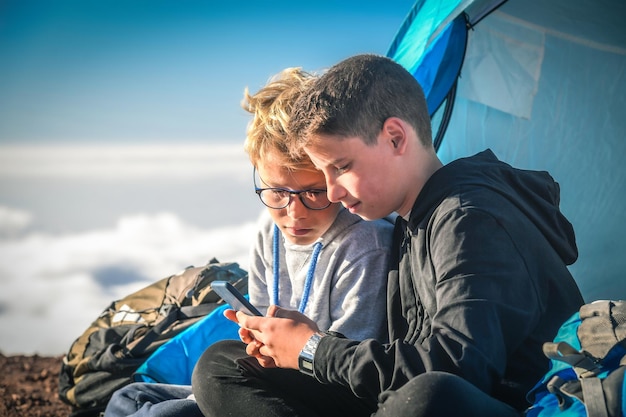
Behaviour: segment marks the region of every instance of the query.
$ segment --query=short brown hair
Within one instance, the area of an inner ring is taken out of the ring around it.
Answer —
[[[366,144],[373,144],[378,136],[385,121],[390,117],[398,117],[410,124],[415,130],[423,144],[428,145],[432,144],[432,134],[430,118],[423,90],[415,78],[399,64],[387,57],[370,54],[364,54],[351,57],[333,66],[316,80],[305,93],[301,94],[295,105],[289,125],[289,129],[292,154],[298,154],[307,145],[313,135],[324,134],[343,138],[359,136]]]

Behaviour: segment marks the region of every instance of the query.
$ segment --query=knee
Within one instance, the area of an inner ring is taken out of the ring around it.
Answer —
[[[416,376],[396,391],[383,392],[380,399],[381,415],[387,416],[398,415],[427,416],[431,417],[436,416],[464,415],[459,407],[457,395],[464,382],[460,377],[449,373],[432,371]]]
[[[196,397],[202,397],[206,390],[215,388],[217,385],[215,381],[227,376],[237,375],[239,371],[235,361],[238,357],[246,356],[244,344],[238,341],[230,340],[226,340],[215,343],[207,348],[200,357],[197,362],[192,373],[192,382],[193,392]]]
[[[458,392],[462,390],[462,386],[466,382],[456,375],[444,372],[438,372],[434,371],[422,374],[414,378],[411,382],[408,387],[414,395],[418,396],[422,404],[440,404],[449,402],[451,398],[451,392]]]
[[[201,355],[196,363],[192,372],[192,386],[202,383],[208,378],[210,378],[216,373],[220,373],[219,369],[223,367],[225,363],[230,362],[227,353],[233,341],[220,341],[208,347]],[[236,342],[234,343],[241,344],[240,342]]]
[[[456,375],[444,372],[429,372],[418,377],[417,381],[421,386],[429,391],[431,395],[440,396],[451,390],[459,390],[462,386],[466,385],[466,381]]]
[[[106,417],[111,417],[134,414],[139,409],[141,400],[138,397],[142,395],[142,391],[140,387],[141,384],[130,384],[115,391],[112,395],[107,404],[104,415]]]
[[[136,401],[137,397],[144,393],[144,384],[139,382],[137,383],[132,383],[121,388],[115,391],[112,396],[110,400],[125,401]]]
[[[395,392],[389,393],[381,406],[393,412],[387,415],[404,415],[438,417],[445,417],[454,415],[475,416],[487,417],[494,416],[502,417],[507,416],[520,416],[515,409],[491,397],[464,379],[454,374],[432,371],[417,376]]]
[[[219,410],[223,401],[232,401],[232,398],[226,399],[228,390],[226,386],[231,378],[236,378],[241,375],[241,371],[238,367],[236,360],[246,355],[245,350],[245,346],[242,342],[229,340],[215,343],[205,350],[198,360],[192,373],[192,390],[199,408],[206,415],[212,415],[212,409]]]

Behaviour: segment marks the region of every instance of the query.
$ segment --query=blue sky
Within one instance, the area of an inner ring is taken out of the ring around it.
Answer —
[[[0,143],[149,143],[242,141],[248,117],[239,106],[244,87],[256,91],[273,74],[288,66],[301,66],[309,70],[320,70],[348,56],[361,52],[385,53],[413,4],[414,0],[374,1],[254,1],[232,0],[222,2],[189,0],[4,0],[0,5]]]

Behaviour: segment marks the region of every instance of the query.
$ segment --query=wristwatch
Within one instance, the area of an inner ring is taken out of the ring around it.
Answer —
[[[327,336],[320,332],[315,332],[309,339],[301,351],[299,355],[298,363],[300,371],[305,374],[310,376],[314,376],[314,365],[313,367],[315,353],[319,343],[322,337]]]

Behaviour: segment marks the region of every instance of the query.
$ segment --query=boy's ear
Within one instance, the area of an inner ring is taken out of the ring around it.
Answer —
[[[405,150],[407,142],[407,133],[404,124],[400,118],[392,117],[385,120],[382,131],[382,138],[386,141],[394,148],[394,152],[403,153]]]

